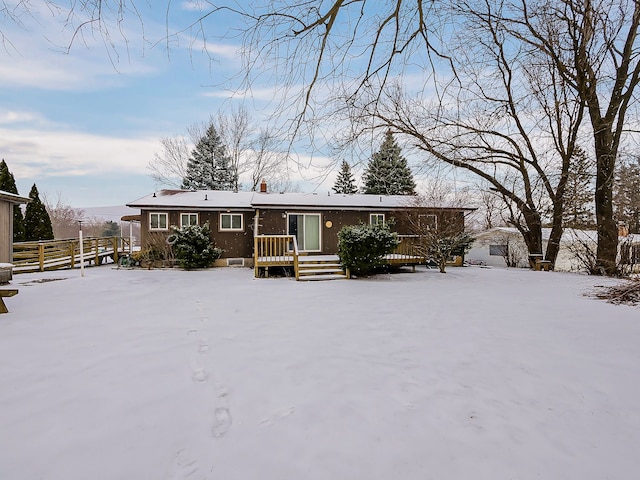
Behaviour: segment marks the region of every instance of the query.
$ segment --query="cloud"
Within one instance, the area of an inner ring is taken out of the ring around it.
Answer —
[[[30,112],[24,112],[8,111],[6,112],[0,112],[0,125],[12,125],[24,123],[40,123],[44,121],[43,117],[37,114]]]
[[[122,24],[110,31],[107,37],[96,31],[84,30],[74,35],[74,26],[60,20],[65,15],[44,14],[33,9],[21,25],[10,22],[3,26],[2,33],[4,49],[0,49],[0,87],[33,87],[44,90],[65,90],[70,91],[95,90],[105,85],[121,85],[123,81],[118,74],[131,75],[148,75],[157,71],[146,54],[152,54],[145,46],[145,40],[142,31],[133,18],[126,24]]]
[[[147,166],[158,146],[157,138],[120,138],[75,132],[28,129],[8,129],[0,127],[0,150],[15,176],[25,178],[39,176],[77,176],[121,173],[125,177],[127,173],[138,174],[148,173]]]

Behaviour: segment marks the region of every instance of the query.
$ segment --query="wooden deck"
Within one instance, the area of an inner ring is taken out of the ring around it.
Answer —
[[[268,277],[269,267],[292,267],[297,281],[301,277],[300,272],[305,270],[300,265],[309,263],[322,264],[334,264],[339,265],[339,257],[335,255],[329,255],[307,254],[299,252],[295,236],[289,235],[261,235],[254,238],[254,272],[256,279],[262,272]],[[399,237],[400,243],[394,252],[384,257],[386,261],[391,266],[408,266],[425,265],[428,260],[422,253],[419,243],[419,237],[406,235]],[[344,274],[349,278],[349,272],[345,270]]]

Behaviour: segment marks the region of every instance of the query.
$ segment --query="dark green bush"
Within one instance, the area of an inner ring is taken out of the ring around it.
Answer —
[[[176,260],[180,266],[186,269],[205,268],[211,266],[216,259],[220,258],[223,251],[212,244],[210,238],[210,229],[208,223],[201,226],[197,225],[186,226],[180,229],[176,227],[172,227],[173,232],[167,239],[168,243],[173,245]]]
[[[362,224],[343,227],[338,234],[338,253],[342,266],[349,269],[353,275],[367,275],[386,264],[384,257],[395,249],[399,243],[396,233],[390,231],[389,226],[385,224],[369,225]]]

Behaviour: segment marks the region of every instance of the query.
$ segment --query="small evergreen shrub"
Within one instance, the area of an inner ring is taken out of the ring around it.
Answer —
[[[181,229],[172,226],[173,233],[167,238],[167,242],[172,245],[175,253],[175,257],[179,265],[185,269],[206,268],[212,265],[222,254],[224,250],[214,247],[210,240],[210,231],[209,224],[207,223],[201,226],[197,225],[186,226]]]
[[[389,226],[385,224],[369,225],[362,224],[343,227],[338,234],[338,253],[342,266],[349,269],[353,275],[367,275],[386,264],[384,256],[392,252],[398,246],[399,242],[396,233],[390,231]]]

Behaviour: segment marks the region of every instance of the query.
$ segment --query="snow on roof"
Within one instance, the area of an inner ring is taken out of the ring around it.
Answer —
[[[331,208],[348,209],[353,208],[384,209],[408,207],[416,206],[415,201],[416,197],[399,195],[385,195],[355,194],[351,195],[339,194],[324,195],[313,193],[276,193],[238,192],[207,190],[190,191],[178,190],[162,190],[130,202],[127,206],[137,208],[161,207],[176,208],[196,208],[200,209],[215,208],[268,208],[296,206],[314,208]],[[473,210],[469,207],[460,207],[442,203],[427,206],[434,208],[452,208],[460,210]]]
[[[1,190],[0,191],[0,200],[3,200],[11,203],[18,204],[22,204],[27,203],[31,201],[30,198],[20,196],[16,194]]]
[[[251,199],[254,192],[239,192],[212,190],[187,191],[183,190],[161,190],[126,204],[127,206],[136,208],[157,207],[194,208],[202,209],[213,208],[244,208],[248,209],[252,208]]]

